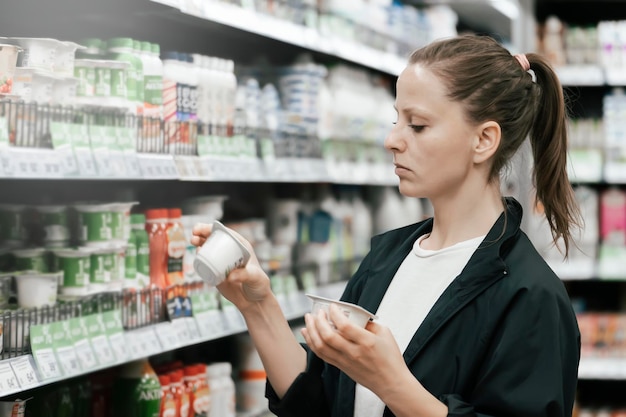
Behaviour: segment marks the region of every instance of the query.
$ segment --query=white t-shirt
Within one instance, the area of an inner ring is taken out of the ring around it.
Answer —
[[[482,241],[485,236],[475,238],[438,250],[425,250],[420,247],[420,242],[429,235],[423,235],[415,242],[412,252],[408,254],[398,270],[386,292],[376,313],[379,323],[388,327],[395,338],[400,350],[404,351],[415,333],[437,300],[454,279],[458,276]],[[354,417],[382,417],[385,405],[374,393],[357,383],[356,389]]]

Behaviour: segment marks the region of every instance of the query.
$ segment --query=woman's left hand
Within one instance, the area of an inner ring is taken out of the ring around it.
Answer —
[[[309,314],[305,315],[306,328],[301,331],[310,349],[319,357],[326,362],[340,369],[356,382],[366,387],[381,397],[384,389],[395,386],[398,375],[402,375],[407,368],[402,355],[393,336],[388,328],[382,325],[371,321],[363,328],[357,326],[348,320],[336,305],[331,305],[328,319],[324,311],[320,311],[315,315]],[[334,323],[336,329],[332,329],[329,319]]]

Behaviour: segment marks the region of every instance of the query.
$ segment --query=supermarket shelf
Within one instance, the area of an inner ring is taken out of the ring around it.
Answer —
[[[398,75],[406,64],[406,59],[390,53],[383,52],[361,44],[323,35],[316,29],[299,25],[277,18],[223,2],[209,0],[202,2],[190,0],[150,0],[171,7],[186,15],[193,16],[236,29],[283,42],[295,46],[337,57],[369,68],[394,75]]]
[[[36,350],[31,354],[0,361],[0,397],[5,397],[42,386],[113,367],[129,362],[181,348],[245,332],[246,328],[243,318],[237,309],[231,306],[221,310],[208,310],[191,317],[176,319],[172,322],[166,322],[130,331],[117,331],[83,339],[68,347]],[[310,310],[311,303],[304,293],[299,292],[290,297],[279,298],[285,317],[289,320],[299,319]],[[340,282],[317,288],[310,292],[327,297],[338,298],[345,287],[345,282]]]
[[[579,379],[617,380],[626,380],[626,358],[582,358],[580,362],[579,371]]]
[[[397,185],[397,179],[389,165],[373,167],[368,165],[346,162],[338,169],[321,159],[309,158],[277,158],[270,162],[264,162],[258,159],[203,157],[160,154],[94,154],[76,155],[78,163],[74,162],[73,166],[78,166],[75,171],[68,172],[67,155],[60,151],[44,149],[10,147],[0,151],[0,179],[58,179],[93,180],[174,180],[204,182],[286,182],[294,183],[323,182],[368,185]]]
[[[626,86],[626,76],[621,68],[607,68],[597,65],[570,65],[572,66],[559,67],[555,69],[563,86],[566,86],[617,86]]]

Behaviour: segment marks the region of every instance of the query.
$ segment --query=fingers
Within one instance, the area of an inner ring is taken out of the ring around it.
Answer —
[[[332,364],[337,365],[335,359],[340,356],[340,351],[332,345],[337,344],[338,340],[331,341],[334,338],[339,339],[340,337],[331,326],[324,312],[320,311],[316,316],[309,313],[305,314],[305,320],[306,326],[301,332],[308,346],[322,359]]]
[[[305,317],[306,329],[313,347],[318,352],[326,354],[324,355],[332,354],[336,351],[344,353],[351,352],[354,348],[354,342],[345,338],[340,329],[332,326],[337,326],[333,319],[332,325],[328,317],[324,311],[320,311],[315,315],[309,314]],[[342,328],[346,325],[355,327],[350,323],[341,323],[339,324]]]
[[[362,343],[368,340],[368,332],[364,329],[357,326],[350,321],[339,307],[334,304],[330,304],[329,318],[334,324],[338,333],[347,340],[356,343]]]
[[[193,226],[192,232],[192,236],[190,240],[190,243],[195,246],[202,246],[210,234],[211,234],[212,226],[211,224],[199,223]]]

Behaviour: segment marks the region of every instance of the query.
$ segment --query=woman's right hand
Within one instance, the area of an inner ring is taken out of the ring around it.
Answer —
[[[244,312],[248,307],[261,302],[272,295],[269,278],[265,272],[261,267],[251,244],[242,236],[233,230],[229,229],[232,234],[250,251],[251,256],[245,267],[232,270],[225,281],[217,286],[218,290],[241,311]],[[211,233],[212,225],[200,223],[195,225],[192,231],[191,244],[197,247],[202,246]]]

